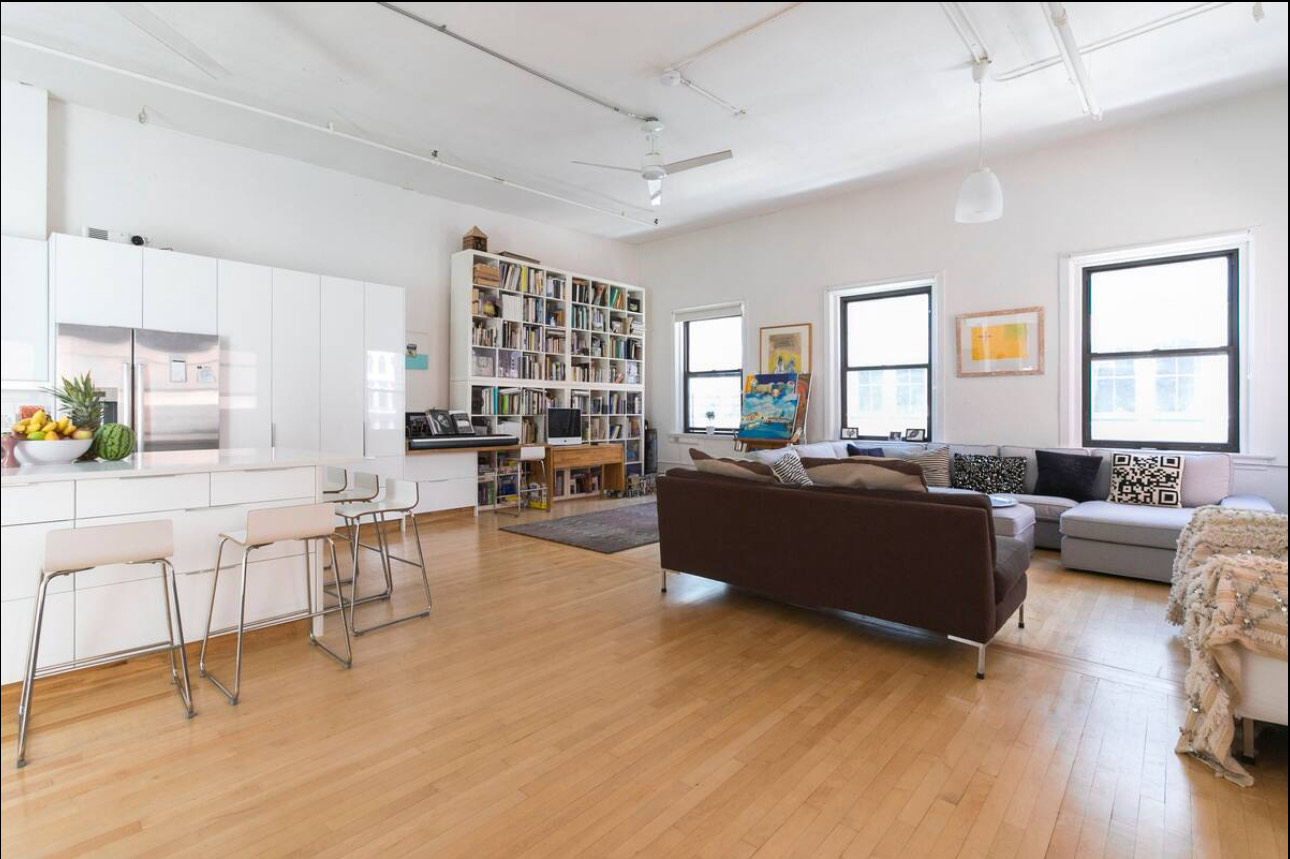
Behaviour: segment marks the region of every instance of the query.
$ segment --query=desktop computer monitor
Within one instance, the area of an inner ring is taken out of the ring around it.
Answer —
[[[553,445],[576,445],[582,443],[581,413],[580,409],[566,408],[549,408],[547,412],[547,443]]]

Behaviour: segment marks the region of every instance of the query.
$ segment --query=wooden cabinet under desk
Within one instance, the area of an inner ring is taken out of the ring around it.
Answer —
[[[624,447],[620,444],[606,443],[604,444],[552,445],[547,447],[545,466],[549,498],[554,501],[594,494],[589,492],[577,493],[569,492],[569,481],[565,480],[564,493],[555,494],[556,474],[566,471],[599,467],[601,475],[599,491],[622,491],[625,487]]]

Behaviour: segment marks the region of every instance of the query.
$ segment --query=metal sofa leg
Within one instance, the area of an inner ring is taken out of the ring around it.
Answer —
[[[986,651],[987,644],[974,641],[951,635],[946,637],[953,641],[971,646],[977,648],[977,668],[976,673],[977,679],[985,679]]]
[[[1025,629],[1025,607],[1023,602],[1018,609],[1018,628]]]

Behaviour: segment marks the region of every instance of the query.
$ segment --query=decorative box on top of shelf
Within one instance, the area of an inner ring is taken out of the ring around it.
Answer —
[[[587,441],[623,444],[627,475],[643,473],[643,451],[646,308],[644,288],[477,251],[462,251],[452,255],[450,349],[451,407],[467,411],[476,425],[490,432],[507,432],[519,436],[524,443],[545,443],[547,408],[574,407],[583,410],[582,436]]]

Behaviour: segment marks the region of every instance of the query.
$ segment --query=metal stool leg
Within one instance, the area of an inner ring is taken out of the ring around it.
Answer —
[[[419,564],[390,554],[387,541],[381,535],[381,541],[383,570],[392,570],[391,561],[396,560],[409,565],[420,568],[427,600],[427,606],[425,610],[361,628],[357,626],[356,606],[360,603],[356,600],[357,587],[355,582],[351,582],[350,614],[353,634],[357,636],[376,630],[415,619],[428,616],[431,612],[431,593],[419,533],[419,527],[413,514],[412,518],[414,537],[418,549]],[[355,567],[354,580],[357,580],[357,544],[354,549]],[[377,527],[379,536],[379,522],[377,522],[377,514],[372,514]]]
[[[341,656],[317,638],[313,630],[312,615],[322,610],[314,607],[311,567],[309,557],[310,553],[306,550],[305,561],[305,570],[307,593],[307,605],[310,616],[308,629],[310,645],[317,647],[348,669],[352,666],[352,653],[347,619],[343,599],[340,606],[340,613],[345,642],[345,657]],[[331,571],[339,593],[339,579],[337,571],[337,557],[333,538],[320,538],[320,542],[324,539],[330,548]]]
[[[162,571],[163,595],[166,601],[168,630],[170,634],[172,646],[169,652],[171,664],[172,678],[185,709],[187,717],[191,718],[196,714],[193,706],[189,674],[177,584],[177,578],[173,565],[167,560],[162,559],[160,563]],[[180,675],[176,677],[175,662],[175,650],[179,652]],[[172,596],[174,601],[173,622],[170,607]],[[169,581],[169,589],[165,588],[167,577]]]
[[[34,610],[32,631],[29,641],[26,670],[19,706],[19,732],[17,750],[16,768],[21,768],[26,765],[25,754],[34,682],[47,590],[51,577],[42,575]]]
[[[220,539],[217,548],[217,553],[213,576],[212,587],[205,633],[199,655],[199,676],[206,677],[206,655],[212,628],[217,589],[222,563],[222,553],[229,538],[225,537]]]
[[[248,562],[251,547],[244,547],[241,565],[241,580],[235,663],[235,674],[231,691],[203,666],[203,675],[209,680],[228,698],[230,705],[237,705],[239,701],[245,622],[246,593]],[[212,608],[215,600],[214,592],[218,576],[217,568],[217,576],[212,589]],[[208,618],[208,627],[207,640],[209,637],[210,622]]]

